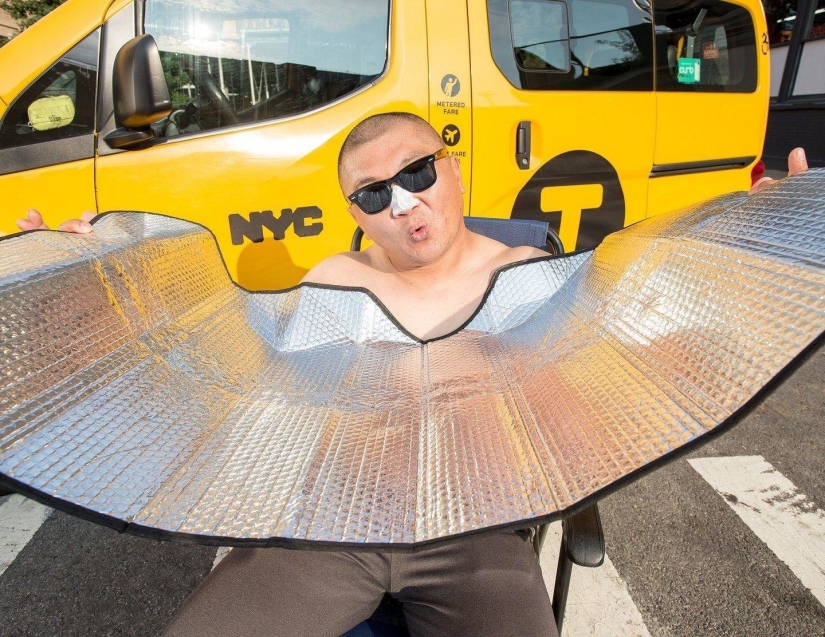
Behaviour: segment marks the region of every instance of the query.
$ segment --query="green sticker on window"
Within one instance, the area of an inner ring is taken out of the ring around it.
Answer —
[[[698,83],[700,80],[700,60],[696,58],[682,58],[678,60],[678,82],[689,84]]]

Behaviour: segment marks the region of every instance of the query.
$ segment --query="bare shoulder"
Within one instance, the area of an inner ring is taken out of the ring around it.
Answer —
[[[370,268],[369,259],[365,252],[347,252],[334,255],[320,262],[309,271],[302,279],[301,283],[314,283],[326,285],[351,286],[357,286],[362,285],[364,273]]]
[[[491,274],[497,270],[508,265],[533,258],[549,256],[547,252],[537,248],[527,246],[509,247],[502,243],[484,236],[473,233],[473,242],[472,249],[477,261],[478,267]]]
[[[509,247],[499,241],[487,237],[476,233],[471,233],[473,242],[471,248],[481,261],[494,263],[496,267],[499,267],[520,261],[533,258],[548,256],[548,253],[540,249],[528,246]]]
[[[508,248],[502,255],[503,260],[501,265],[505,265],[529,259],[540,257],[545,257],[549,256],[549,253],[543,250],[534,247],[526,246],[518,246],[520,247]]]

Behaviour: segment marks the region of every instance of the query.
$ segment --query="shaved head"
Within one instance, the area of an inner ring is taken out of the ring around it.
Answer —
[[[437,133],[427,121],[415,114],[404,112],[391,112],[371,116],[358,123],[349,134],[342,145],[338,158],[338,174],[339,182],[343,188],[344,176],[347,172],[347,161],[352,152],[364,144],[371,141],[404,124],[414,126],[422,138],[430,138],[442,147],[444,146],[441,136]]]

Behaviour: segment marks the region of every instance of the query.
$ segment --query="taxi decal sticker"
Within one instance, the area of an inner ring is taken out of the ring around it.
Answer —
[[[441,88],[444,95],[448,97],[455,97],[460,91],[461,86],[459,80],[454,74],[446,74],[441,81]]]
[[[452,124],[447,124],[442,130],[441,135],[443,140],[446,145],[451,147],[456,145],[459,143],[461,135],[459,128]]]
[[[292,225],[295,236],[302,237],[318,236],[323,230],[323,222],[316,222],[308,223],[308,219],[322,219],[322,210],[316,206],[297,207],[294,211],[288,208],[282,209],[280,214],[277,218],[271,209],[249,213],[249,220],[240,214],[233,213],[228,216],[232,245],[243,245],[245,238],[256,244],[264,241],[264,228],[270,232],[275,240],[283,240],[287,229]]]
[[[602,156],[589,151],[576,150],[564,153],[549,160],[532,176],[516,197],[510,218],[547,221],[559,235],[568,251],[590,249],[599,244],[605,236],[623,228],[625,224],[625,200],[618,174],[613,166]]]

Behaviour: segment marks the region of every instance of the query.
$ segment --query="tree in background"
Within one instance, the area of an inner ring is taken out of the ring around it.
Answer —
[[[0,0],[0,8],[4,9],[15,20],[16,20],[21,31],[30,26],[64,2],[66,0]],[[0,37],[0,46],[9,40]]]

